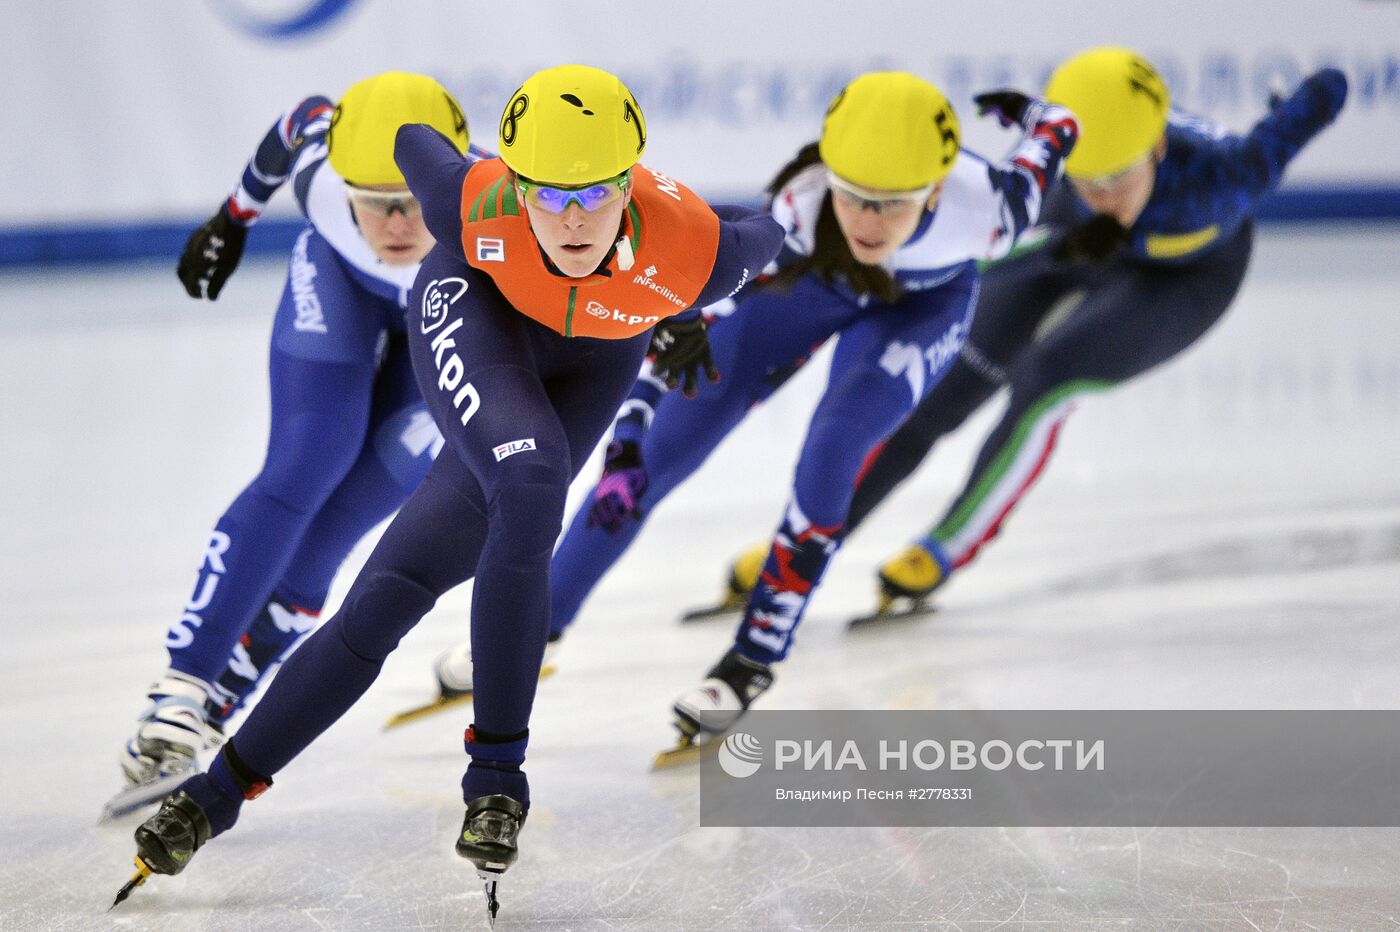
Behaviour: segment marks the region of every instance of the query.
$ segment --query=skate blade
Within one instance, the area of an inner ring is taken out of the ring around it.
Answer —
[[[191,768],[131,787],[119,793],[104,805],[98,824],[105,824],[137,811],[160,801],[175,791],[178,786],[198,771],[196,767]]]
[[[721,602],[688,610],[681,615],[680,622],[687,623],[712,619],[735,614],[742,612],[747,605],[747,596],[741,597],[730,595]]]
[[[440,695],[428,703],[407,709],[391,716],[383,723],[382,730],[387,731],[416,720],[429,717],[438,713],[459,707],[471,701],[473,694],[471,690],[451,696]],[[543,680],[554,674],[557,668],[553,665],[545,665],[541,670],[539,679]]]
[[[674,747],[657,753],[654,757],[651,770],[654,772],[669,769],[673,769],[697,763],[704,752],[711,742],[709,738],[695,738],[687,736],[679,739]]]
[[[153,875],[153,871],[138,854],[134,858],[134,862],[137,869],[135,873],[117,893],[113,902],[107,911],[110,912],[127,899],[135,889],[145,883],[148,878]]]
[[[917,602],[902,608],[881,608],[872,613],[852,618],[847,622],[847,630],[855,630],[885,623],[909,621],[929,616],[937,611],[937,606],[924,602]]]
[[[498,895],[498,884],[501,873],[505,870],[503,865],[500,872],[485,868],[478,868],[477,873],[483,884],[488,915],[488,924],[490,928],[494,929],[496,919],[500,906]]]

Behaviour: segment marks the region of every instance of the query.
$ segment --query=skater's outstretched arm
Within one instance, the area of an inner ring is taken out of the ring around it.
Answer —
[[[1059,177],[1064,160],[1073,150],[1079,131],[1073,114],[1066,108],[1008,89],[980,93],[974,99],[981,115],[993,116],[1004,126],[1019,125],[1024,131],[1023,137],[1002,162],[988,166],[987,173],[992,190],[999,199],[1000,234],[993,237],[984,258],[993,259],[1006,255],[1021,236],[1037,222],[1046,196]]]
[[[239,264],[249,226],[256,222],[271,197],[288,178],[296,152],[308,140],[321,140],[328,129],[333,105],[326,97],[312,96],[297,103],[279,118],[264,136],[242,173],[239,183],[211,218],[190,236],[177,266],[177,275],[190,297],[216,300],[224,284]]]
[[[1229,137],[1221,143],[1222,187],[1238,190],[1252,202],[1278,184],[1287,165],[1309,141],[1335,120],[1344,105],[1348,92],[1348,84],[1342,72],[1334,68],[1326,68],[1304,79],[1292,95],[1278,102],[1244,137]]]

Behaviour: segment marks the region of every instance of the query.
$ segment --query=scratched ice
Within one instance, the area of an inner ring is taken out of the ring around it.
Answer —
[[[1199,348],[1158,373],[1081,406],[1046,478],[933,618],[848,636],[840,622],[871,604],[871,567],[933,519],[959,483],[990,412],[938,451],[922,473],[840,556],[766,705],[776,708],[1395,708],[1400,702],[1400,326],[1396,228],[1266,229],[1239,305]],[[483,927],[481,888],[450,846],[460,821],[461,714],[380,734],[382,717],[429,694],[429,660],[465,632],[466,592],[453,593],[407,640],[364,699],[178,878],[156,878],[114,914],[103,912],[130,869],[132,823],[95,828],[97,808],[118,785],[116,753],[163,658],[160,635],[183,601],[202,534],[259,462],[266,419],[265,340],[282,270],[274,262],[245,267],[214,306],[186,300],[167,268],[122,267],[0,276],[1,599],[0,716],[7,756],[1,805],[0,927],[7,929],[414,929]],[[598,592],[563,648],[560,673],[541,687],[529,764],[536,800],[518,864],[503,883],[501,929],[850,928],[1375,928],[1400,918],[1400,833],[1392,830],[700,829],[694,772],[648,773],[649,755],[669,742],[668,703],[724,649],[728,625],[677,627],[677,611],[714,595],[727,557],[775,526],[805,414],[822,377],[815,365],[749,424],[668,504]],[[360,549],[337,585],[337,598],[367,551]]]

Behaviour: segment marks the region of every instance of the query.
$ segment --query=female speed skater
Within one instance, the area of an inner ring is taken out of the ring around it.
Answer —
[[[804,608],[841,539],[853,483],[868,450],[890,434],[941,377],[967,333],[978,290],[977,259],[1004,254],[1037,217],[1042,198],[1075,140],[1076,126],[1069,111],[1012,91],[979,96],[981,108],[1023,128],[1024,136],[1005,162],[994,165],[960,148],[958,120],[942,91],[910,73],[886,72],[857,76],[829,106],[819,143],[804,147],[769,187],[772,213],[788,233],[775,269],[714,321],[710,336],[721,381],[700,385],[693,401],[644,376],[620,412],[600,483],[574,518],[554,557],[551,632],[556,641],[576,616],[585,597],[639,534],[644,517],[693,471],[754,406],[763,402],[826,340],[839,334],[826,389],[809,424],[788,502],[734,641],[700,686],[683,694],[673,706],[684,744],[729,727],[772,682],[771,665],[785,658]],[[437,664],[445,689],[473,686],[471,656],[460,647]]]
[[[698,309],[733,294],[778,254],[784,231],[766,214],[735,207],[711,207],[677,181],[637,164],[647,139],[641,107],[618,78],[594,68],[569,64],[535,73],[510,97],[500,122],[501,158],[471,159],[431,126],[409,125],[398,129],[395,156],[437,242],[412,286],[408,343],[420,389],[446,442],[427,475],[388,528],[336,614],[292,654],[262,700],[204,773],[189,778],[136,833],[140,872],[177,874],[204,843],[233,827],[243,801],[263,793],[277,773],[349,708],[374,681],[387,655],[445,592],[475,575],[470,637],[477,662],[474,719],[464,738],[469,761],[461,785],[467,812],[455,848],[486,878],[489,910],[494,918],[496,880],[517,857],[517,835],[531,805],[524,763],[531,711],[549,625],[550,556],[562,524],[567,486],[606,430],[633,384],[650,344],[659,373],[691,384],[709,364],[707,329]]]
[[[289,182],[309,225],[296,241],[272,333],[269,370],[272,406],[270,439],[263,469],[217,522],[206,547],[190,599],[166,636],[170,667],[150,688],[137,731],[122,749],[121,764],[128,783],[140,788],[117,797],[129,806],[160,799],[192,768],[196,753],[222,742],[224,724],[273,666],[314,623],[337,569],[358,540],[401,505],[426,472],[441,441],[413,380],[403,322],[409,287],[434,241],[393,157],[394,132],[403,122],[425,122],[439,130],[461,151],[468,151],[468,127],[461,109],[441,83],[422,75],[392,72],[359,81],[336,103],[316,95],[292,106],[264,136],[234,192],[207,223],[190,236],[177,272],[190,297],[215,300],[240,259],[247,230],[279,187]]]
[[[988,271],[970,336],[947,375],[876,454],[861,477],[845,523],[851,533],[891,491],[914,471],[940,438],[952,432],[1004,385],[1010,394],[1006,409],[984,442],[960,494],[930,530],[879,568],[879,615],[906,599],[915,610],[998,534],[1013,509],[1043,473],[1065,420],[1081,395],[1106,391],[1179,355],[1199,340],[1230,307],[1241,286],[1252,253],[1254,213],[1260,198],[1278,184],[1288,163],[1340,113],[1348,92],[1343,73],[1328,67],[1305,79],[1288,98],[1275,97],[1269,112],[1244,135],[1232,135],[1205,121],[1171,110],[1169,90],[1151,63],[1127,48],[1096,48],[1066,60],[1051,76],[1044,96],[1073,110],[1080,122],[1081,138],[1064,166],[1069,180],[1047,204],[1047,236],[1036,249],[997,264]],[[1042,324],[1063,298],[1082,295],[1063,321],[1041,335]]]

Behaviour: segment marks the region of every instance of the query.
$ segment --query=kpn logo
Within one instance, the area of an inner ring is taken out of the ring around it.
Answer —
[[[719,748],[717,756],[721,767],[729,776],[742,779],[753,775],[762,764],[763,754],[759,740],[747,733],[737,732],[726,737]]]

